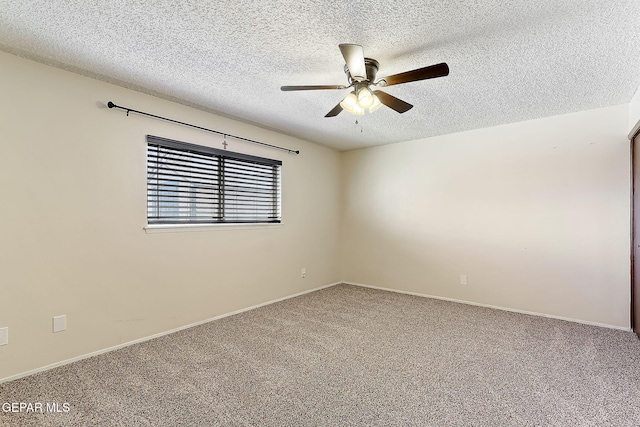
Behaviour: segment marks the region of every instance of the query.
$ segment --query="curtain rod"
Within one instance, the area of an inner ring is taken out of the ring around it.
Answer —
[[[154,118],[178,124],[202,130],[222,135],[225,137],[231,137],[240,140],[273,148],[289,152],[289,153],[300,154],[299,150],[293,150],[286,148],[261,142],[225,133],[199,126],[175,120],[156,115],[117,105],[110,101],[107,104],[108,108],[114,108],[124,110],[127,112],[127,117],[131,111],[132,112]]]

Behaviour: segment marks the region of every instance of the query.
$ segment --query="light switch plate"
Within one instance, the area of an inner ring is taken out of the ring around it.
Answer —
[[[63,331],[67,329],[66,315],[59,315],[61,316],[57,316],[53,317],[53,331],[54,333]]]
[[[8,327],[2,327],[4,328],[0,328],[0,346],[9,344],[8,343]]]

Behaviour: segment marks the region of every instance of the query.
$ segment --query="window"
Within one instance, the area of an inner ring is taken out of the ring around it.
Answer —
[[[258,157],[181,142],[147,135],[147,224],[203,224],[226,223],[281,223],[280,188],[280,177],[281,161]]]

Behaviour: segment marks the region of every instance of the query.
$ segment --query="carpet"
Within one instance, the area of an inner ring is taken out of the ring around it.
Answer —
[[[0,411],[0,426],[617,426],[640,426],[640,343],[634,333],[348,285],[337,285],[94,357],[0,385],[0,406],[15,403],[43,404],[42,411]]]

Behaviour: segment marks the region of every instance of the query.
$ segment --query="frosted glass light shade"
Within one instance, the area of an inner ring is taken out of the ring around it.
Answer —
[[[358,93],[357,97],[358,105],[362,108],[364,109],[369,108],[373,105],[374,101],[373,95],[372,93],[368,88],[364,87]]]
[[[374,93],[372,97],[373,99],[372,105],[369,108],[369,113],[372,113],[382,106],[382,104],[379,99]]]
[[[345,110],[353,114],[357,114],[355,112],[358,105],[357,99],[355,93],[356,92],[351,92],[344,98],[342,102],[340,102],[340,106]]]

